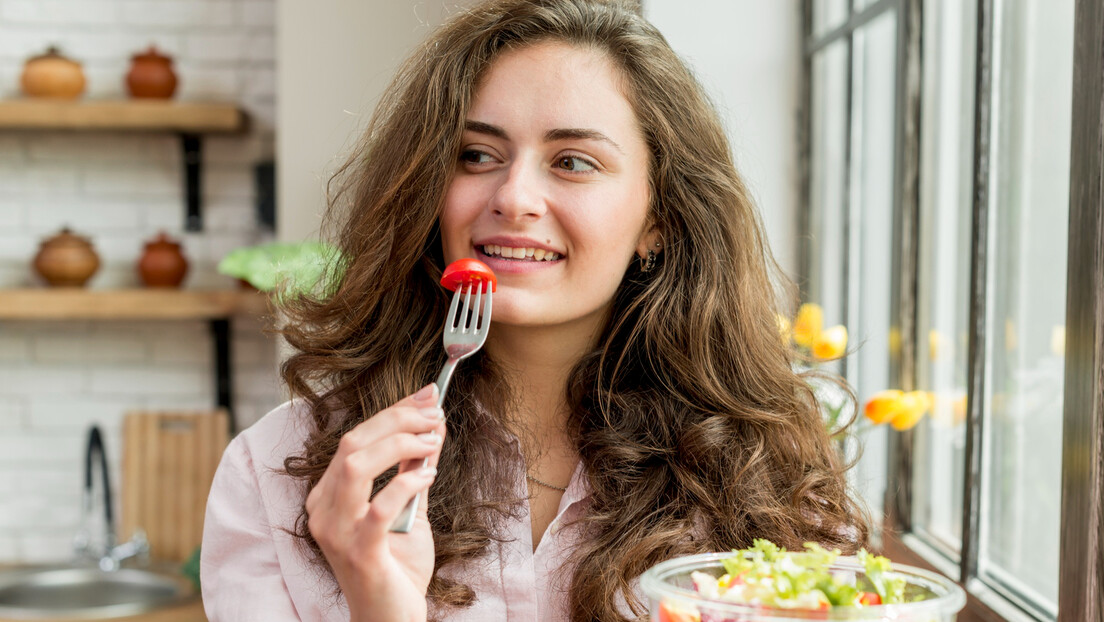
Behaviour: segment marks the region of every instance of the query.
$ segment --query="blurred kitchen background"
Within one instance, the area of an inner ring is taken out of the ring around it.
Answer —
[[[1100,361],[1078,344],[1100,338],[1091,299],[1103,279],[1084,253],[1102,244],[1098,229],[1069,227],[1070,217],[1099,218],[1099,146],[1101,75],[1100,34],[1104,0],[643,0],[643,11],[695,70],[725,119],[737,163],[758,203],[776,260],[823,316],[816,326],[846,325],[848,357],[820,363],[846,376],[862,405],[885,389],[916,393],[925,405],[918,418],[877,423],[861,415],[841,450],[859,462],[850,477],[877,525],[876,542],[891,556],[945,573],[970,587],[969,620],[1080,620],[1081,605],[1101,596],[1101,575],[1086,571],[1100,548],[1078,549],[1080,542],[1100,542],[1101,473],[1077,469],[1073,456],[1098,456],[1102,406],[1080,384]],[[215,268],[228,253],[244,247],[316,237],[326,182],[351,147],[398,63],[436,25],[467,2],[452,0],[0,0],[0,564],[67,560],[79,526],[85,434],[93,422],[103,427],[114,480],[121,480],[125,413],[231,409],[233,430],[241,430],[287,397],[277,378],[280,350],[250,292]],[[249,119],[241,130],[195,132],[201,139],[200,227],[186,227],[185,143],[179,131],[72,131],[5,123],[4,104],[25,103],[19,84],[25,61],[52,46],[81,64],[88,83],[80,102],[126,101],[130,59],[152,46],[171,59],[179,82],[174,102],[221,105]],[[146,243],[162,232],[180,243],[190,265],[182,292],[216,292],[220,306],[185,318],[83,317],[42,307],[47,320],[26,309],[46,287],[30,266],[43,242],[65,227],[90,240],[102,264],[85,288],[126,304],[144,304],[123,294],[144,289],[135,267]],[[1075,58],[1075,38],[1090,52]]]
[[[228,104],[248,116],[245,132],[202,134],[201,231],[186,230],[182,141],[178,131],[82,131],[0,126],[0,564],[67,560],[80,519],[81,472],[87,428],[95,422],[102,427],[115,482],[120,481],[123,417],[130,411],[212,410],[217,404],[212,328],[206,320],[18,319],[3,316],[3,303],[47,287],[31,266],[41,244],[66,227],[91,242],[102,264],[84,288],[106,294],[143,287],[135,268],[146,243],[162,232],[180,243],[189,265],[183,291],[234,290],[239,284],[215,268],[233,249],[275,241],[301,241],[317,233],[325,180],[340,163],[400,60],[434,26],[464,3],[420,0],[293,2],[263,0],[0,0],[0,102],[26,103],[20,83],[25,63],[55,45],[61,54],[80,63],[87,82],[80,103],[128,100],[126,78],[134,56],[154,47],[170,59],[179,82],[173,101]],[[764,216],[782,263],[793,270],[796,255],[795,216],[799,193],[797,145],[801,60],[799,3],[718,2],[700,2],[692,13],[673,3],[653,2],[646,11],[701,74],[722,109],[754,191],[765,207]],[[240,430],[286,398],[277,378],[278,348],[254,312],[234,313],[230,339],[233,417]],[[258,167],[278,163],[277,216],[266,218],[260,205],[269,189],[258,183]],[[702,14],[722,16],[727,25],[699,19]]]

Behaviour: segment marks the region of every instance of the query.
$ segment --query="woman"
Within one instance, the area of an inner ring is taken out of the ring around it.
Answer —
[[[336,205],[347,205],[337,239],[346,262],[331,296],[295,303],[285,335],[297,351],[282,370],[296,400],[277,409],[233,441],[224,458],[209,500],[202,566],[205,604],[211,620],[499,620],[625,620],[645,614],[635,581],[648,567],[673,556],[747,546],[758,536],[795,549],[810,540],[851,553],[865,541],[866,527],[850,497],[816,402],[778,334],[772,260],[750,199],[735,170],[723,130],[698,84],[659,34],[628,3],[594,0],[492,0],[454,18],[405,64],[381,104],[357,156],[348,163]],[[485,261],[499,277],[492,324],[485,348],[458,368],[441,414],[432,384],[445,356],[439,341],[450,295],[437,284],[444,265],[465,256]],[[401,535],[387,530],[410,498],[427,489],[413,532]]]

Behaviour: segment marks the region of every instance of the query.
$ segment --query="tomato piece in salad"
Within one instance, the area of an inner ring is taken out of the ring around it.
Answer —
[[[441,285],[454,292],[463,284],[475,281],[479,281],[489,284],[491,293],[497,290],[497,280],[492,270],[486,265],[478,260],[470,258],[463,258],[449,264],[444,271],[440,281]],[[486,291],[485,285],[481,290]]]
[[[677,605],[667,601],[660,602],[657,616],[658,622],[701,622],[701,615],[695,610],[680,609]]]
[[[862,592],[858,600],[858,604],[866,606],[875,605],[881,605],[882,603],[881,597],[877,593],[869,592]]]

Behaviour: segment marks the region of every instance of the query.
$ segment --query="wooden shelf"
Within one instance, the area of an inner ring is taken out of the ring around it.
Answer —
[[[73,101],[24,98],[20,99],[0,100],[0,131],[66,130],[71,131],[155,132],[179,134],[183,150],[183,164],[185,184],[185,231],[201,231],[203,227],[201,204],[201,136],[206,134],[243,132],[247,125],[247,114],[234,104],[181,102],[170,100],[77,100]]]
[[[248,118],[239,107],[231,104],[178,102],[170,100],[68,100],[27,99],[0,100],[0,129],[9,130],[134,131],[201,133],[228,133],[245,131]]]
[[[80,288],[41,288],[37,289],[0,289],[0,320],[200,320],[223,319],[238,315],[261,316],[269,311],[267,297],[256,291],[147,289],[107,290],[88,290]]]

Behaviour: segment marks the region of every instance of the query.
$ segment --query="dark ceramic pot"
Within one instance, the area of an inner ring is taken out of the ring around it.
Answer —
[[[145,53],[133,55],[131,67],[126,77],[126,83],[130,96],[136,98],[167,99],[173,97],[177,84],[177,77],[172,67],[172,57],[160,54],[153,45]]]
[[[163,231],[154,239],[147,242],[137,265],[139,276],[144,285],[148,287],[179,287],[187,274],[189,264],[182,251],[180,243],[170,238]]]

